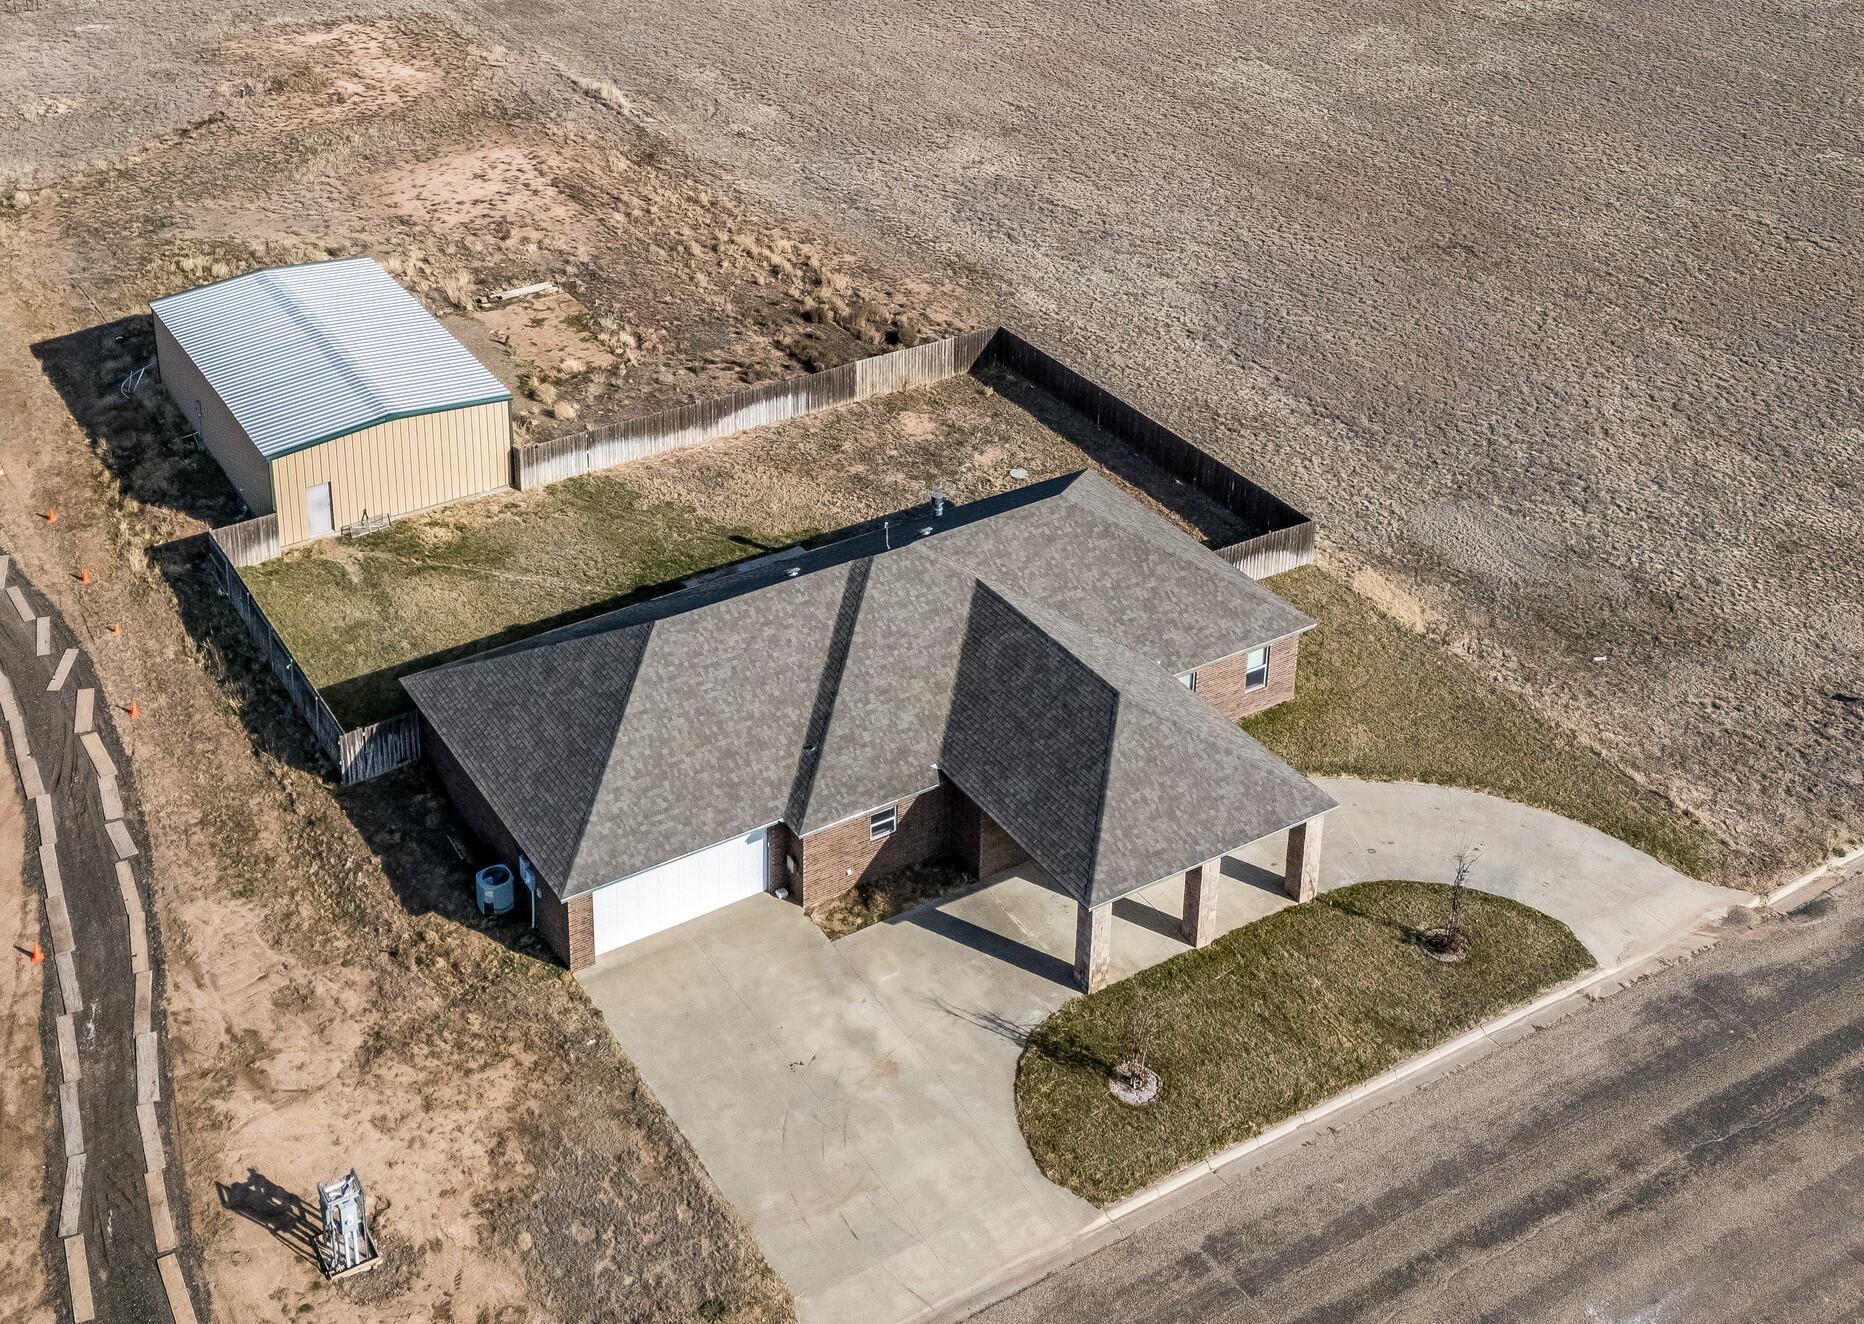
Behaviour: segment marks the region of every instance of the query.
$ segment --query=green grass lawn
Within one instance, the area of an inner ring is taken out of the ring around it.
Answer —
[[[1388,881],[1357,884],[1283,910],[1059,1009],[1034,1031],[1020,1062],[1015,1085],[1018,1119],[1038,1166],[1051,1179],[1094,1203],[1109,1204],[1347,1089],[1593,966],[1590,956],[1565,925],[1525,905],[1477,891],[1464,894],[1471,953],[1458,964],[1440,964],[1423,949],[1418,932],[1443,923],[1450,889],[1436,884]],[[1156,1101],[1140,1109],[1121,1104],[1107,1090],[1110,1068],[1126,1056],[1136,1005],[1155,1026],[1148,1061],[1163,1081]]]
[[[1564,815],[1612,835],[1693,877],[1722,881],[1729,853],[1710,830],[1491,684],[1444,649],[1386,617],[1337,578],[1311,567],[1273,577],[1265,585],[1316,619],[1318,627],[1302,638],[1295,699],[1243,723],[1243,729],[1304,773],[1435,783],[1484,791]]]
[[[504,643],[619,606],[698,571],[920,505],[937,488],[961,504],[1055,475],[1094,467],[1153,508],[1167,510],[1191,534],[1225,543],[1240,533],[1233,515],[1163,474],[1089,425],[1014,383],[955,378],[520,493],[485,498],[398,520],[383,532],[353,540],[327,540],[242,572],[263,609],[341,721],[353,728],[407,708],[398,676],[483,647]]]
[[[502,643],[616,607],[692,574],[813,534],[813,528],[728,528],[681,504],[644,497],[625,478],[606,472],[565,481],[522,497],[498,497],[436,511],[353,541],[325,542],[241,572],[256,598],[339,719],[352,728],[406,709],[408,702],[397,677],[461,654]]]

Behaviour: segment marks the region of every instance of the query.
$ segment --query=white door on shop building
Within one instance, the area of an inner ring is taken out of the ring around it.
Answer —
[[[334,531],[331,485],[325,482],[306,489],[307,520],[309,536],[313,538],[330,534]]]

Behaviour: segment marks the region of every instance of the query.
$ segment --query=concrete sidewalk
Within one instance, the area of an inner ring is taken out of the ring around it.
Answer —
[[[830,943],[790,904],[759,896],[617,952],[581,977],[609,1025],[796,1295],[803,1324],[878,1324],[917,1317],[1017,1265],[1062,1255],[1108,1230],[1106,1214],[1047,1182],[1034,1167],[1016,1122],[1011,1084],[1026,1032],[1070,997],[1075,905],[1031,870]],[[1604,967],[1632,948],[1649,949],[1747,897],[1698,883],[1585,826],[1488,796],[1435,787],[1336,780],[1321,783],[1341,803],[1329,827],[1322,886],[1387,877],[1447,881],[1463,845],[1483,845],[1473,885],[1535,905],[1569,924]],[[1174,880],[1144,889],[1116,906],[1112,957],[1117,978],[1186,950],[1176,931],[1182,887]],[[1224,862],[1218,913],[1226,930],[1281,908],[1279,838]]]

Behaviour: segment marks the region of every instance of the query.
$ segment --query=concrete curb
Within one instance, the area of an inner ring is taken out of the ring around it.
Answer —
[[[1262,1132],[1210,1156],[1113,1205],[1060,1244],[1030,1253],[1006,1266],[985,1283],[946,1298],[909,1317],[908,1324],[963,1320],[1037,1282],[1057,1270],[1124,1238],[1179,1204],[1198,1199],[1272,1159],[1278,1146],[1302,1144],[1318,1135],[1329,1121],[1389,1103],[1432,1078],[1461,1067],[1586,1005],[1609,997],[1654,972],[1713,947],[1721,918],[1743,903],[1708,908],[1625,959],[1565,983]],[[1839,882],[1839,871],[1864,858],[1864,848],[1834,860],[1764,896],[1756,895],[1745,905],[1750,909],[1772,906],[1828,877]]]
[[[1853,864],[1864,860],[1864,846],[1860,846],[1843,855],[1835,857],[1816,868],[1784,884],[1765,895],[1757,895],[1748,903],[1751,908],[1778,908],[1781,903],[1818,884],[1836,885],[1842,872]]]

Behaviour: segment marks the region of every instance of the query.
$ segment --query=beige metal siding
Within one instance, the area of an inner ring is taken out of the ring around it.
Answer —
[[[273,460],[271,482],[277,495],[280,541],[286,547],[309,539],[306,492],[320,483],[330,483],[334,526],[339,529],[371,516],[408,514],[507,487],[510,480],[510,402],[498,401],[386,422]]]
[[[199,431],[203,443],[219,464],[254,515],[272,512],[273,502],[270,468],[223,402],[157,317],[154,322],[158,364],[162,383],[191,426]]]

